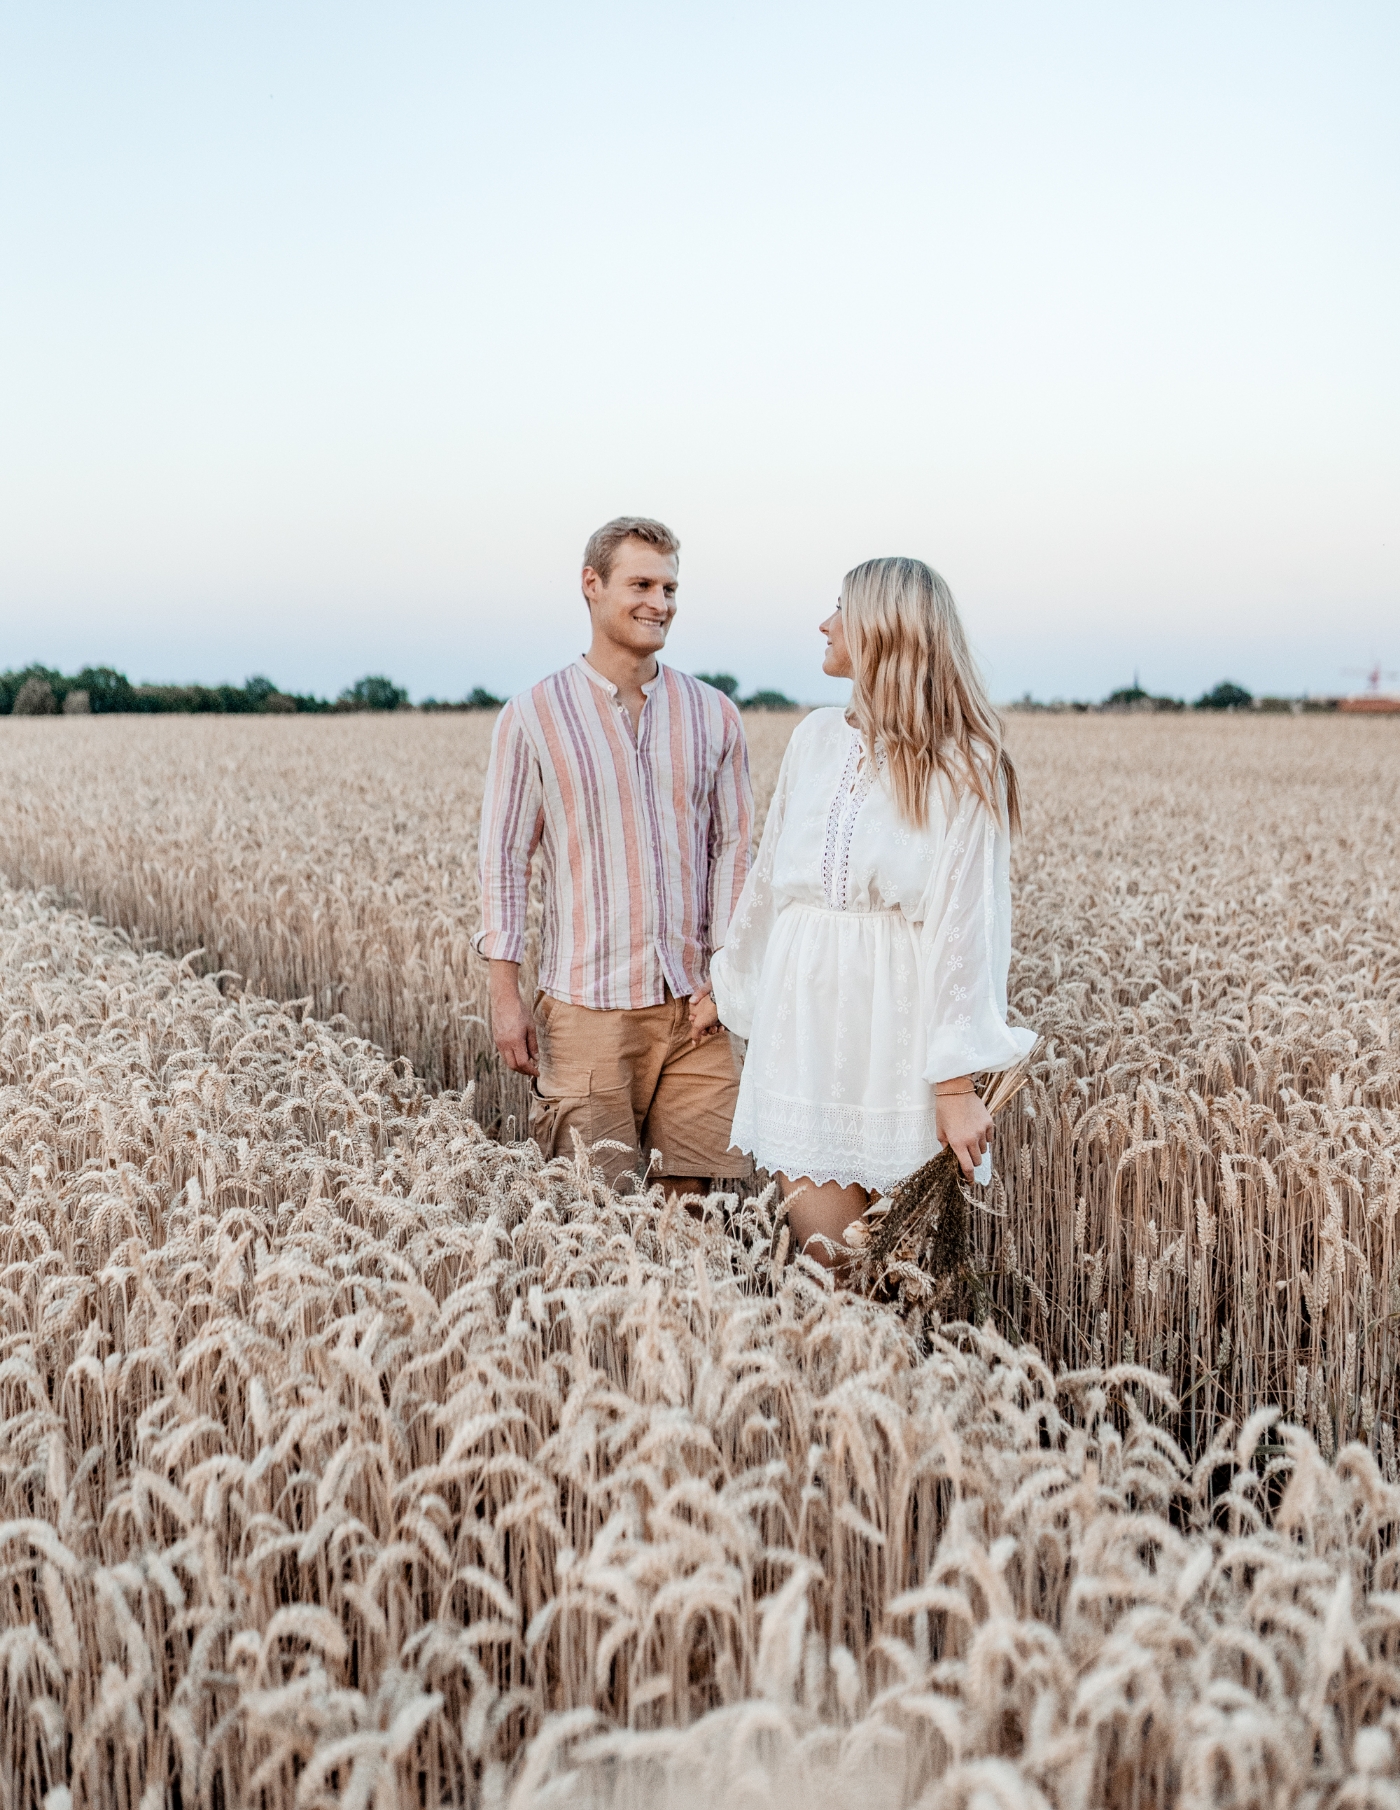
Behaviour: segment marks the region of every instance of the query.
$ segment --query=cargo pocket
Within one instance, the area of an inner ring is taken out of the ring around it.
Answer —
[[[611,1183],[635,1170],[639,1149],[637,1128],[629,1089],[625,1085],[601,1089],[594,1087],[591,1074],[586,1112],[579,1115],[584,1122],[577,1124],[581,1137],[590,1150],[594,1166],[601,1170]]]
[[[565,1099],[545,1096],[541,1093],[537,1078],[531,1085],[529,1108],[529,1135],[537,1144],[543,1156],[548,1159],[554,1155],[558,1124],[561,1112],[571,1103]]]
[[[629,1090],[625,1087],[594,1088],[591,1074],[566,1078],[563,1092],[542,1092],[538,1080],[531,1085],[529,1131],[545,1157],[571,1157],[576,1153],[572,1133],[577,1133],[594,1164],[612,1181],[634,1168],[638,1146]]]

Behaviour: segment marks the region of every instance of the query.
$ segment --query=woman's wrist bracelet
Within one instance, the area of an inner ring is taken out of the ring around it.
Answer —
[[[948,1087],[938,1084],[935,1089],[937,1098],[950,1097],[956,1097],[962,1095],[975,1094],[976,1090],[974,1086],[970,1084],[962,1087]]]

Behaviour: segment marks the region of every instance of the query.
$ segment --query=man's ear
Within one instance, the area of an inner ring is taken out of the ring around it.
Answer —
[[[603,582],[595,569],[590,566],[585,566],[582,571],[581,580],[581,586],[583,597],[591,610],[591,605],[598,590],[602,588]]]

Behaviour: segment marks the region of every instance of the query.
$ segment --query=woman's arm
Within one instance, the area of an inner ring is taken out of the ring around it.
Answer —
[[[971,1178],[990,1148],[994,1121],[976,1092],[970,1073],[939,1084],[936,1088],[936,1114],[938,1137],[943,1146],[952,1148],[965,1175]]]
[[[924,902],[921,935],[922,996],[926,1015],[926,1081],[935,1084],[965,1083],[970,1075],[1012,1067],[1035,1043],[1034,1032],[1007,1024],[1007,982],[1010,954],[1009,832],[970,790],[956,803]]]

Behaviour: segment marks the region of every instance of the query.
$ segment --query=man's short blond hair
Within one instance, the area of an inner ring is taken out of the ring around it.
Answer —
[[[665,554],[678,556],[681,544],[675,534],[662,523],[650,518],[623,516],[611,520],[591,535],[584,550],[583,564],[597,573],[604,584],[609,581],[618,550],[626,540],[635,539]]]

